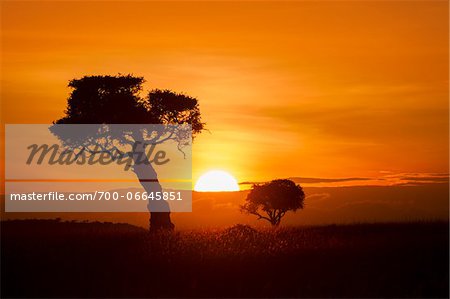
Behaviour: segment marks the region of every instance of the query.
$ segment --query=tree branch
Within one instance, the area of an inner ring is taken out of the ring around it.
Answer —
[[[257,212],[249,211],[247,209],[248,213],[258,216],[258,220],[260,219],[264,219],[272,223],[271,219],[267,218],[268,217],[263,216]]]

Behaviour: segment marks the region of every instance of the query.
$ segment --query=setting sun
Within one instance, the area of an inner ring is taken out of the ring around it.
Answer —
[[[204,191],[202,192],[209,191],[240,191],[239,186],[236,179],[228,173],[224,171],[216,170],[212,170],[214,171],[209,171],[203,174],[197,181],[194,188],[195,191]]]

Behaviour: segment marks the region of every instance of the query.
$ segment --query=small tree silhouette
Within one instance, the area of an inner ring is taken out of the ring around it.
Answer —
[[[126,154],[133,158],[133,169],[141,184],[148,193],[161,191],[163,187],[159,184],[156,171],[145,155],[145,148],[148,143],[157,144],[170,140],[177,142],[180,149],[192,138],[203,130],[205,124],[201,122],[200,112],[197,99],[186,95],[173,92],[169,90],[151,90],[146,98],[140,96],[145,78],[128,75],[119,75],[117,76],[86,76],[80,79],[70,80],[69,85],[73,90],[69,98],[65,116],[54,123],[59,124],[158,124],[167,125],[164,131],[149,132],[144,126],[142,130],[113,132],[107,129],[103,135],[86,133],[75,142],[67,145],[72,148],[83,147],[90,144],[94,144],[101,147],[103,152],[112,155],[113,144],[129,145],[132,149]],[[153,212],[149,200],[150,222],[150,230],[173,229],[174,227],[170,219],[170,212]],[[188,133],[176,125],[191,125]],[[163,210],[168,211],[168,203],[160,201],[158,206],[167,205]],[[60,137],[64,137],[59,134],[57,128],[53,128],[53,133]],[[155,180],[152,184],[146,182],[149,177]]]
[[[295,211],[303,208],[305,195],[301,186],[294,183],[293,181],[285,179],[278,179],[267,183],[253,185],[252,189],[248,195],[245,204],[241,206],[241,211],[248,214],[252,214],[258,216],[258,219],[264,219],[268,221],[274,226],[278,226],[287,211]]]

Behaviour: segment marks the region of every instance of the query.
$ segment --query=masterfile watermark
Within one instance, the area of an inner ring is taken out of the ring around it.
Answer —
[[[192,193],[192,160],[191,148],[192,144],[191,127],[187,125],[131,124],[55,124],[51,125],[6,125],[5,136],[5,194],[5,212],[47,212],[69,212],[74,211],[91,212],[103,212],[114,211],[135,212],[140,211],[165,212],[169,211],[186,212],[191,211]]]
[[[32,144],[27,147],[30,151],[29,156],[26,162],[29,165],[33,163],[39,164],[46,163],[53,165],[57,164],[62,165],[69,165],[74,164],[81,165],[85,164],[92,165],[98,164],[103,165],[107,165],[111,163],[115,163],[119,165],[124,165],[124,170],[128,171],[134,163],[141,164],[149,164],[153,163],[157,165],[163,165],[170,162],[170,158],[166,158],[166,152],[163,150],[155,150],[156,145],[143,143],[138,141],[133,146],[133,150],[129,153],[123,152],[117,148],[113,148],[106,150],[97,145],[92,149],[84,147],[77,151],[69,149],[62,150],[58,144],[49,145],[47,144]],[[146,150],[143,152],[137,152],[135,149],[142,145]]]

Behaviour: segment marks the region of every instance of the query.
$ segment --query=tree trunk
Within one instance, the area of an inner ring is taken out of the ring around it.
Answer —
[[[137,176],[141,185],[148,194],[158,192],[162,192],[162,188],[158,180],[156,172],[148,160],[147,156],[140,151],[134,153],[135,154],[133,158],[135,163],[133,167],[133,170]],[[150,232],[155,232],[163,230],[173,230],[175,226],[171,221],[170,216],[170,207],[166,200],[150,200],[149,198],[147,207],[149,212],[150,212],[149,227]]]

